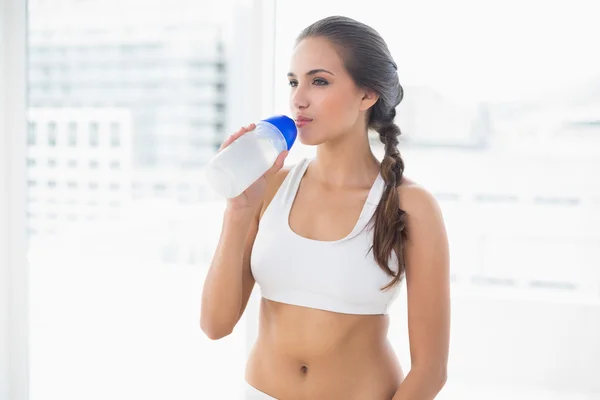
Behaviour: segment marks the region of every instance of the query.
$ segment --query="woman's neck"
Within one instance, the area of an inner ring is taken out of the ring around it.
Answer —
[[[324,184],[333,188],[348,187],[359,187],[370,186],[377,175],[379,171],[379,162],[373,153],[366,132],[359,134],[348,134],[343,136],[340,140],[327,142],[322,144],[317,147],[317,155],[311,166],[313,175]]]

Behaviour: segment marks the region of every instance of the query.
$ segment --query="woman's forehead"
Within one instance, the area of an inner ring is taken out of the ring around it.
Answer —
[[[306,38],[299,42],[294,49],[290,62],[290,71],[296,75],[303,75],[315,69],[322,69],[330,71],[335,74],[344,68],[343,63],[334,45],[328,40],[324,38]]]

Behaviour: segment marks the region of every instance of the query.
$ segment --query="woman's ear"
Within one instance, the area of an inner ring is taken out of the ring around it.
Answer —
[[[370,108],[378,101],[379,97],[379,96],[374,90],[370,89],[365,89],[363,92],[363,96],[361,100],[360,109],[362,111],[366,111]]]

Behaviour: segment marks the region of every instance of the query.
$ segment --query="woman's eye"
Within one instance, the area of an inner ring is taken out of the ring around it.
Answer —
[[[317,78],[313,80],[313,84],[320,86],[328,85],[328,83],[326,80],[319,78]],[[298,82],[295,80],[291,80],[288,82],[290,87],[296,87],[298,86]]]

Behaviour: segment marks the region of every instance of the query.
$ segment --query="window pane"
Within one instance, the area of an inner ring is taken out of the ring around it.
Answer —
[[[28,218],[32,333],[31,390],[40,399],[208,399],[218,392],[222,398],[236,399],[244,382],[245,346],[243,321],[235,334],[225,340],[228,349],[207,339],[199,327],[201,287],[218,238],[224,202],[205,186],[202,169],[228,134],[232,110],[227,91],[231,90],[231,55],[237,52],[244,32],[236,32],[236,20],[252,13],[246,0],[226,0],[211,4],[201,1],[177,0],[173,1],[103,0],[54,2],[31,0],[28,7],[28,74],[29,84],[28,177]]]
[[[69,123],[68,132],[68,143],[70,147],[76,147],[77,145],[77,140],[78,128],[76,123],[75,122],[71,122]]]
[[[97,122],[91,122],[89,125],[89,146],[92,147],[98,147],[99,143],[99,123]]]
[[[28,125],[28,145],[31,146],[35,145],[36,143],[36,124],[33,122],[29,122]]]
[[[50,147],[55,147],[57,143],[57,128],[56,123],[52,121],[48,123],[47,128],[48,141],[47,145]]]

